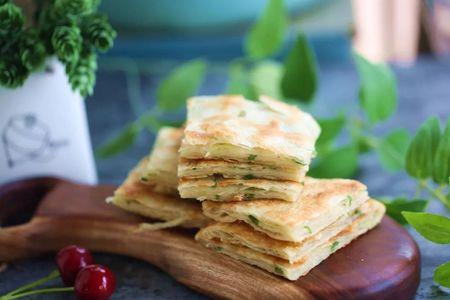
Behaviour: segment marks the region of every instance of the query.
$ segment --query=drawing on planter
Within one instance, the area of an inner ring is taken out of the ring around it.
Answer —
[[[50,160],[55,156],[58,149],[68,144],[68,140],[52,140],[50,129],[45,123],[40,120],[33,114],[15,115],[11,117],[2,131],[2,141],[8,165],[11,168],[28,161],[39,162],[45,162]]]

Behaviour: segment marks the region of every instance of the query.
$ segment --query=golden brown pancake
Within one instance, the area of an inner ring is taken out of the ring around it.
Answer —
[[[261,232],[255,230],[250,226],[243,222],[237,222],[229,223],[221,222],[209,225],[203,229],[198,233],[198,237],[209,240],[216,238],[220,239],[221,242],[235,244],[247,247],[255,251],[271,255],[287,260],[292,263],[298,260],[321,244],[335,236],[354,221],[361,216],[376,210],[380,205],[376,200],[368,200],[359,207],[349,213],[342,216],[337,220],[316,234],[307,238],[299,243],[295,242],[276,240]]]
[[[242,221],[250,225],[255,229],[264,233],[276,239],[296,242],[300,242],[310,236],[314,235],[337,220],[341,216],[354,210],[369,199],[366,186],[356,180],[342,179],[317,179],[306,177],[305,184],[300,197],[296,202],[291,202],[276,200],[261,200],[234,202],[228,202],[206,201],[202,202],[203,211],[205,215],[219,222],[229,222]]]
[[[192,179],[180,178],[178,189],[182,198],[194,198],[201,201],[207,200],[223,202],[224,201],[246,201],[256,199],[277,199],[287,201],[295,201],[299,198],[303,185],[299,183],[291,181],[280,181],[254,178],[250,179],[234,179],[224,178],[220,176]]]
[[[261,268],[279,276],[285,277],[290,280],[296,280],[300,277],[305,275],[312,269],[333,253],[349,244],[352,241],[377,225],[381,220],[385,211],[384,205],[376,201],[373,201],[371,210],[366,213],[361,215],[349,225],[332,238],[324,241],[318,245],[313,249],[292,263],[287,260],[268,254],[260,252],[246,246],[227,242],[217,237],[211,237],[202,230],[196,235],[196,239],[205,246],[227,255],[241,261]]]
[[[164,193],[178,195],[177,187],[178,183],[177,171],[178,161],[178,151],[184,134],[182,128],[164,127],[159,130],[156,138],[154,146],[147,163],[142,170],[142,175],[140,178],[143,183],[154,186],[154,191]]]
[[[316,121],[310,115],[291,105],[263,96],[257,101],[250,101],[241,96],[233,95],[223,95],[221,96],[208,96],[194,97],[188,100],[187,108],[188,112],[185,134],[180,149],[180,157],[187,159],[207,159],[222,160],[234,162],[254,163],[269,166],[285,167],[291,169],[303,169],[307,167],[315,153],[314,144],[320,133],[320,128]]]
[[[275,165],[269,166],[248,162],[234,162],[222,160],[201,159],[193,160],[185,159],[181,158],[179,162],[178,169],[178,173],[179,177],[193,179],[210,177],[216,174],[221,174],[223,177],[228,178],[241,179],[251,177],[262,179],[289,181],[301,182],[304,178],[305,174],[308,170],[308,167],[300,168],[297,167],[293,168],[279,167]]]
[[[183,220],[180,222],[182,227],[202,227],[208,223],[208,218],[202,214],[201,205],[197,201],[184,199],[174,196],[167,195],[155,192],[152,186],[146,185],[139,180],[141,176],[141,170],[147,165],[148,159],[143,159],[129,174],[126,180],[115,192],[113,196],[107,199],[107,201],[125,210],[147,217],[164,221]]]

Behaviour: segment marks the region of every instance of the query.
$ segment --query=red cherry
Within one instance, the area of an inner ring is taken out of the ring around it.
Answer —
[[[61,277],[63,281],[66,286],[72,286],[79,271],[83,268],[94,263],[93,258],[91,254],[87,249],[74,245],[70,245],[65,247],[59,251],[56,257],[56,261]]]
[[[79,300],[106,300],[110,298],[114,291],[116,287],[116,281],[114,276],[110,269],[104,266],[98,265],[91,265],[82,269],[78,274],[76,278],[74,287],[75,291],[76,298]]]

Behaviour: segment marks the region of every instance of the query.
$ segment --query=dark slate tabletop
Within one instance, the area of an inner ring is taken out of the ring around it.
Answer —
[[[421,57],[413,67],[408,68],[394,67],[398,80],[400,102],[398,113],[389,121],[376,130],[382,133],[392,126],[406,128],[413,133],[429,115],[437,115],[444,121],[450,114],[450,60],[439,61],[430,57]],[[205,297],[179,284],[161,271],[146,263],[134,259],[112,255],[96,254],[97,262],[110,266],[118,277],[118,288],[113,299],[201,299]],[[99,72],[95,94],[92,98],[87,100],[87,109],[92,139],[94,147],[98,146],[108,138],[118,132],[125,122],[133,120],[135,116],[129,106],[126,83],[137,84],[136,77],[127,77],[120,71],[108,70]],[[353,67],[348,61],[337,63],[326,63],[321,66],[321,86],[313,112],[319,116],[329,116],[343,107],[355,107],[357,91],[357,78]],[[389,174],[380,167],[374,154],[369,154],[362,157],[358,178],[368,185],[370,193],[375,197],[387,195],[411,195],[415,187],[415,183],[404,174]],[[425,240],[410,230],[419,245],[422,255],[422,280],[415,299],[450,299],[450,292],[435,285],[432,280],[433,270],[436,266],[450,260],[450,247],[445,245],[435,245]],[[154,137],[149,133],[139,138],[135,146],[126,152],[111,159],[97,160],[99,178],[101,183],[119,183],[125,177],[127,172],[151,147]],[[0,273],[0,295],[24,283],[46,275],[55,267],[51,256],[22,261],[9,265],[6,270]],[[154,104],[152,94],[160,77],[173,63],[150,66],[145,74],[140,76],[141,94],[144,101],[137,105],[138,109],[150,107]],[[214,94],[222,92],[225,85],[224,70],[219,62],[213,69],[200,93],[205,94]],[[429,206],[432,212],[446,213],[440,203],[434,202]],[[49,297],[43,296],[34,299],[73,299],[66,294]]]

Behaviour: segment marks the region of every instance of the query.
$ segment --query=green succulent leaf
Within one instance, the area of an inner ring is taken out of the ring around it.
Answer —
[[[408,200],[404,198],[397,198],[390,201],[383,201],[386,207],[386,211],[388,215],[399,223],[403,225],[407,224],[406,219],[402,216],[402,211],[418,212],[422,212],[426,209],[428,201],[420,199]]]
[[[254,100],[258,98],[258,95],[255,89],[251,83],[249,79],[250,78],[249,71],[246,69],[244,64],[238,61],[235,61],[230,64],[228,72],[229,72],[229,79],[228,84],[226,90],[227,94],[236,94],[243,95],[245,98]]]
[[[384,168],[389,171],[398,171],[403,169],[405,164],[405,158],[409,143],[411,138],[409,134],[406,130],[400,129],[393,131],[382,139],[375,149],[378,156]]]
[[[0,60],[0,85],[9,88],[16,88],[23,85],[26,79],[29,74],[28,70],[19,62],[9,61],[4,61]]]
[[[24,16],[22,10],[16,5],[12,3],[7,3],[0,6],[0,37],[4,37],[13,35],[22,29],[24,22]]]
[[[75,26],[57,26],[54,31],[51,38],[51,43],[57,56],[62,62],[69,63],[73,63],[77,61],[82,48],[82,42],[83,42],[79,28]]]
[[[433,280],[437,283],[448,288],[450,288],[450,261],[449,261],[437,267],[434,272]]]
[[[387,119],[396,111],[397,105],[397,93],[395,76],[387,65],[383,64],[377,64],[370,62],[360,55],[355,52],[353,56],[356,65],[360,80],[360,102],[361,106],[371,123],[377,123]]]
[[[85,15],[92,12],[93,6],[93,2],[95,1],[89,0],[54,0],[54,7],[59,15],[64,16],[69,15],[74,16],[78,16]]]
[[[344,126],[346,122],[345,115],[341,114],[335,117],[326,119],[319,119],[318,122],[321,128],[321,133],[316,143],[316,148],[319,154],[319,155],[328,152],[331,148],[334,141],[339,135],[341,133]]]
[[[444,216],[429,213],[419,212],[408,212],[404,211],[406,212],[401,212],[409,224],[425,238],[435,243],[442,244],[446,244],[450,243],[450,219]]]
[[[206,71],[207,65],[205,61],[200,59],[196,59],[183,64],[172,71],[162,82],[158,88],[156,94],[159,107],[164,110],[171,110],[178,109],[183,106],[188,98],[196,93],[202,82]]]
[[[112,138],[103,145],[96,150],[96,156],[100,158],[107,158],[115,155],[123,151],[129,147],[133,144],[140,133],[142,129],[141,125],[136,123],[132,123],[127,126],[116,136]]]
[[[312,168],[308,174],[313,177],[322,178],[345,178],[352,177],[356,172],[358,168],[358,153],[356,147],[353,145],[349,145],[334,150],[318,158],[316,163],[314,163]]]
[[[22,64],[28,71],[33,71],[42,67],[45,61],[47,55],[45,45],[41,41],[38,34],[38,30],[30,28],[23,32],[20,42],[20,56]]]
[[[298,34],[298,35],[294,45],[289,53],[284,65],[284,73],[281,82],[281,89],[284,97],[297,100],[303,102],[311,102],[313,99],[317,89],[318,83],[318,69],[316,59],[314,53],[309,45],[306,36],[302,33]]]
[[[249,75],[249,79],[252,86],[258,95],[264,95],[272,97],[278,99],[282,98],[280,89],[280,85],[283,68],[281,64],[275,61],[266,60],[258,63],[250,70]]]
[[[407,150],[405,164],[406,170],[410,176],[420,179],[426,179],[432,175],[434,158],[439,143],[440,135],[440,131],[439,120],[435,117],[434,117],[427,120],[419,129],[417,133],[413,138]]]
[[[433,180],[437,183],[444,184],[448,182],[450,175],[450,118],[448,117],[446,126],[438,144],[435,155],[433,165]]]
[[[287,26],[287,17],[283,2],[283,0],[269,0],[268,4],[265,9],[262,15],[252,27],[247,36],[245,42],[245,51],[247,56],[253,59],[261,59],[275,54],[282,46]]]
[[[80,91],[81,96],[85,97],[92,94],[95,85],[96,79],[97,62],[97,58],[95,54],[92,54],[85,57],[82,57],[78,60],[74,62],[66,64],[66,72],[68,76],[70,85],[74,91]]]
[[[106,16],[98,14],[94,14],[87,17],[83,20],[82,29],[82,34],[85,38],[88,41],[94,45],[99,51],[104,52],[108,50],[113,46],[114,40],[116,37],[116,32],[108,22]]]

